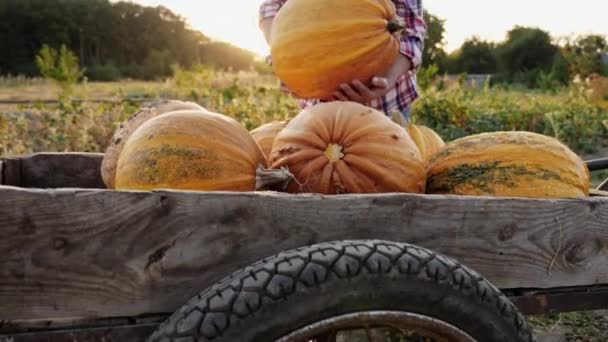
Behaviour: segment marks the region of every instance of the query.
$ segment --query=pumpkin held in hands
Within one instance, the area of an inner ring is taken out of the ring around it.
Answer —
[[[275,73],[296,96],[303,98],[317,98],[328,100],[342,83],[350,83],[356,78],[367,84],[373,76],[383,75],[393,63],[399,52],[399,38],[394,34],[402,29],[393,4],[390,0],[290,0],[285,3],[274,18],[270,35],[270,43],[272,63]]]
[[[246,129],[233,119],[223,115],[206,111],[175,111],[158,116],[143,123],[126,142],[118,161],[116,176],[116,189],[148,190],[162,188],[169,189],[219,191],[254,191],[256,183],[256,169],[259,165],[266,166],[266,159],[258,145]]]
[[[439,152],[432,157],[428,166],[427,192],[433,194],[479,195],[544,198],[581,197],[587,196],[589,192],[589,171],[583,160],[558,140],[547,136],[529,132],[513,131],[478,134],[459,139],[449,143]]]
[[[295,179],[289,184],[288,192],[309,192],[325,194],[398,192],[423,193],[425,188],[426,174],[419,151],[407,132],[380,112],[368,107],[352,102],[329,102],[315,105],[300,112],[276,137],[269,161],[270,167],[274,169],[287,167]]]
[[[255,141],[259,144],[265,156],[268,157],[271,151],[273,143],[278,133],[284,128],[288,121],[274,121],[258,127],[250,132]]]
[[[204,108],[192,102],[187,102],[175,100],[162,100],[143,105],[140,110],[129,117],[126,121],[121,124],[114,134],[111,142],[104,154],[101,167],[101,173],[103,181],[107,188],[112,189],[115,185],[115,180],[116,168],[119,157],[126,141],[136,129],[146,121],[159,115],[173,111],[182,110],[191,110],[204,111]]]

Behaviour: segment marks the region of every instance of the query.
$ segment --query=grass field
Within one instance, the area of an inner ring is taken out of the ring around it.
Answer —
[[[61,97],[61,89],[50,81],[40,79],[0,78],[0,155],[12,155],[43,151],[73,151],[104,152],[118,123],[136,111],[142,99],[172,98],[194,101],[209,109],[235,118],[250,130],[266,122],[290,118],[298,113],[299,108],[293,99],[280,92],[275,78],[254,73],[228,73],[199,68],[196,72],[178,71],[174,78],[161,82],[124,81],[119,83],[86,83],[77,85],[71,96],[75,101]],[[527,90],[485,88],[470,88],[457,84],[441,84],[425,91],[412,109],[412,120],[432,127],[447,141],[471,134],[499,130],[527,130],[557,137],[584,158],[608,156],[608,94],[597,96],[597,89],[583,86],[574,86],[549,92],[534,92]],[[531,321],[537,330],[547,335],[555,334],[555,341],[608,341],[608,315],[602,312],[591,312],[531,317]],[[608,176],[608,172],[593,173],[594,186]]]

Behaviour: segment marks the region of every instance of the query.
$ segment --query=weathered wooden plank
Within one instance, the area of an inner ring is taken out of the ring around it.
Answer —
[[[0,184],[4,185],[17,186],[21,186],[21,159],[14,157],[6,157],[2,159],[2,167],[1,180]]]
[[[590,190],[590,196],[604,196],[604,197],[608,196],[608,191],[598,190]]]
[[[168,313],[162,314],[133,317],[89,317],[57,318],[49,320],[42,320],[36,319],[32,320],[8,321],[0,321],[0,334],[18,334],[39,331],[75,330],[107,327],[122,326],[134,324],[147,324],[154,323],[158,324],[166,320],[171,315]]]
[[[376,238],[414,243],[454,257],[480,272],[501,288],[544,288],[608,284],[608,198],[549,200],[391,194],[331,196],[264,193],[124,192],[101,190],[41,190],[0,187],[0,285],[0,320],[12,321],[69,317],[110,317],[172,312],[205,287],[240,267],[280,251],[320,241]]]
[[[49,342],[138,342],[144,342],[152,333],[159,324],[153,323],[146,324],[136,324],[121,326],[112,326],[100,328],[84,328],[71,330],[49,331],[43,331],[26,333],[12,334],[0,334],[0,342],[38,342],[42,341]]]
[[[38,153],[20,157],[21,165],[21,181],[20,186],[34,188],[60,188],[64,187],[77,188],[105,188],[101,177],[100,166],[104,155],[100,153],[49,153]]]

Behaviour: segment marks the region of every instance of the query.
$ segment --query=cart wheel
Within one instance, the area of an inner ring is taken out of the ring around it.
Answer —
[[[524,317],[502,293],[477,273],[452,259],[423,248],[403,243],[371,240],[322,243],[285,252],[258,262],[235,273],[205,290],[176,312],[153,333],[149,342],[216,341],[435,341],[534,341]]]

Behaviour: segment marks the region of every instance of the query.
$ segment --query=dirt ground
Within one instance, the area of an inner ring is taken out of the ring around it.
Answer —
[[[608,342],[608,309],[601,311],[579,312],[527,317],[530,323],[534,329],[539,342]]]

